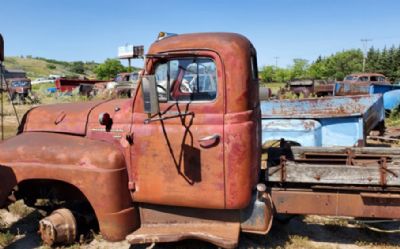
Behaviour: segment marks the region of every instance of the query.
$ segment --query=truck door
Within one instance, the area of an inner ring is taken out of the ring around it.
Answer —
[[[149,73],[155,74],[160,105],[160,114],[150,118],[144,113],[140,88],[138,94],[137,102],[134,106],[133,125],[134,136],[131,171],[134,188],[133,196],[134,201],[168,205],[175,205],[208,208],[225,208],[224,185],[224,79],[222,64],[216,53],[200,51],[194,55],[179,55],[153,59],[148,67]]]

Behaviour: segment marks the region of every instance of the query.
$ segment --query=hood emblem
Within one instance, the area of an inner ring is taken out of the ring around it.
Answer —
[[[66,116],[66,113],[63,111],[61,111],[57,116],[54,122],[55,124],[56,125],[57,125],[63,121]]]

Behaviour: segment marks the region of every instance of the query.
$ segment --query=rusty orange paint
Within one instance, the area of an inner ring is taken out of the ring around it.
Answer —
[[[186,103],[160,103],[160,110],[162,112],[171,107],[170,112],[193,112],[194,116],[186,116],[185,120],[176,119],[148,124],[143,124],[148,115],[144,114],[140,86],[134,107],[133,129],[135,140],[133,145],[131,170],[135,184],[135,190],[132,194],[134,201],[151,203],[204,208],[231,209],[238,209],[246,207],[250,201],[252,191],[257,183],[260,145],[257,132],[259,128],[258,79],[252,80],[249,58],[256,53],[252,45],[244,36],[228,33],[205,33],[181,35],[156,42],[149,48],[149,54],[154,55],[164,54],[166,58],[189,56],[207,57],[214,60],[217,69],[218,93],[215,101],[198,104]],[[211,148],[202,148],[198,142],[201,138],[217,133],[220,137],[220,142]],[[151,58],[146,63],[146,72],[150,74],[154,73],[154,67],[158,62],[156,58]]]
[[[95,212],[103,235],[110,240],[121,240],[130,232],[139,226],[137,209],[132,204],[127,186],[128,182],[125,160],[121,152],[113,146],[104,142],[86,139],[81,137],[50,133],[38,132],[25,132],[0,144],[0,179],[2,179],[2,186],[0,190],[0,206],[4,203],[12,188],[21,182],[28,180],[40,180],[44,179],[55,180],[68,183],[78,188],[88,200]]]

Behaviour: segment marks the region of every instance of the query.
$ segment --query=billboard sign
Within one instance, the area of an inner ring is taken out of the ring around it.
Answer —
[[[144,54],[144,46],[125,45],[126,46],[120,46],[118,49],[118,58],[122,59],[137,58],[142,57]]]

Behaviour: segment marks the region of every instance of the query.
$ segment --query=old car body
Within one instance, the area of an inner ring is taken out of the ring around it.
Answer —
[[[93,96],[97,95],[101,95],[109,97],[131,97],[136,90],[139,76],[139,72],[129,72],[125,73],[119,73],[113,81],[96,83],[93,87],[91,94]]]
[[[333,93],[334,88],[334,84],[332,82],[328,82],[324,80],[308,79],[297,79],[288,82],[287,85],[290,91],[298,95],[302,94],[304,97],[308,97],[312,94],[313,94],[319,97],[324,96],[331,96]]]
[[[9,92],[10,92],[11,98],[12,100],[23,101],[28,97],[32,89],[31,82],[31,80],[27,78],[15,78],[7,80]]]
[[[143,74],[131,98],[51,105],[33,108],[25,114],[17,135],[0,144],[0,179],[6,179],[0,183],[0,205],[5,203],[10,193],[33,204],[35,198],[60,199],[69,203],[89,203],[95,215],[102,236],[109,240],[121,240],[125,238],[132,244],[166,242],[188,239],[201,239],[226,248],[237,247],[240,231],[265,235],[271,227],[274,212],[306,214],[310,213],[349,214],[358,217],[383,217],[400,218],[394,209],[399,205],[383,206],[391,200],[381,199],[364,203],[361,187],[369,188],[365,176],[360,188],[340,190],[341,185],[350,186],[359,179],[357,174],[351,174],[335,186],[327,185],[319,191],[311,185],[320,179],[326,184],[332,183],[326,175],[314,176],[302,170],[308,181],[302,184],[300,178],[285,174],[286,168],[291,175],[304,159],[318,164],[312,167],[328,171],[332,168],[338,172],[373,173],[374,186],[380,187],[400,185],[394,176],[399,170],[394,157],[382,155],[382,159],[362,157],[365,167],[352,167],[350,163],[357,163],[360,151],[350,151],[342,157],[347,150],[336,150],[332,152],[336,160],[321,159],[309,152],[313,158],[297,158],[295,163],[289,162],[290,157],[284,153],[275,153],[268,158],[278,157],[278,163],[268,163],[270,168],[261,169],[261,117],[256,50],[246,37],[232,33],[200,33],[177,35],[162,33],[149,49]],[[71,205],[58,210],[40,221],[40,235],[47,244],[70,242],[77,238],[77,223],[72,217],[86,217],[85,209]],[[358,210],[339,200],[355,200]],[[326,157],[329,151],[317,151]],[[291,189],[286,184],[286,179],[293,184]],[[283,142],[282,152],[288,149]],[[376,191],[372,194],[388,194]],[[331,162],[340,162],[339,167]]]
[[[55,86],[59,92],[70,92],[74,90],[75,89],[80,87],[80,85],[88,85],[92,86],[97,83],[100,82],[105,82],[101,80],[90,80],[86,78],[73,78],[61,77],[59,78],[58,78],[54,81],[55,85]]]
[[[345,83],[354,83],[356,84],[361,83],[367,83],[384,84],[388,84],[390,83],[383,74],[375,73],[354,73],[356,74],[351,74],[346,76],[343,81]]]
[[[387,80],[385,76],[381,74],[371,73],[366,73],[362,74],[352,74],[345,77],[344,81],[336,83],[334,89],[334,95],[337,96],[352,95],[375,94],[383,94],[384,106],[385,110],[389,112],[396,108],[400,105],[400,98],[398,97],[400,93],[400,86],[391,83]]]
[[[25,100],[29,95],[31,91],[31,81],[27,76],[25,71],[24,70],[14,69],[5,69],[4,73],[4,77],[5,81],[3,84],[2,89],[8,89],[10,96],[12,101],[24,102]]]

